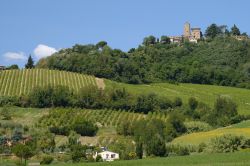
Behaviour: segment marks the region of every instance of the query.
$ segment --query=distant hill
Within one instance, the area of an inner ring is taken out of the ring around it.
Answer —
[[[250,89],[250,41],[248,40],[239,41],[232,37],[218,37],[216,38],[198,42],[197,44],[186,42],[179,45],[157,42],[147,45],[143,44],[138,46],[138,48],[133,48],[127,52],[124,52],[118,49],[113,49],[106,45],[95,44],[85,45],[76,45],[71,48],[63,49],[51,56],[41,60],[38,62],[37,67],[63,70],[77,72],[94,75],[101,78],[105,78],[121,82],[133,84],[138,84],[167,81],[172,82],[190,83],[199,84],[207,84],[238,87]]]
[[[34,87],[38,86],[53,85],[51,86],[58,85],[63,85],[67,86],[71,89],[77,91],[81,88],[88,85],[92,85],[97,86],[97,82],[95,77],[81,74],[63,71],[54,70],[42,69],[26,69],[22,70],[10,70],[0,71],[0,96],[13,96],[15,95],[20,96],[20,95],[29,93]]]

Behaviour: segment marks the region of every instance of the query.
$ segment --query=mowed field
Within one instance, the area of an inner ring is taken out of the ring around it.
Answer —
[[[125,87],[129,91],[132,93],[155,93],[159,95],[168,97],[169,99],[173,99],[176,97],[181,97],[186,104],[187,102],[190,97],[194,97],[198,100],[203,102],[207,104],[211,107],[213,107],[215,101],[218,96],[221,95],[230,97],[236,102],[238,106],[238,110],[240,114],[244,114],[246,115],[250,114],[250,90],[246,89],[237,88],[220,86],[209,85],[189,84],[179,84],[159,83],[155,83],[147,85],[133,85],[121,83],[114,82],[109,80],[105,80],[106,86],[106,88],[112,88],[112,86],[121,87]]]
[[[39,86],[44,86],[49,85],[53,86],[58,85],[63,85],[67,86],[72,90],[77,91],[82,88],[89,85],[92,85],[97,86],[95,77],[81,74],[77,73],[62,71],[55,70],[39,69],[23,69],[21,70],[10,70],[0,71],[0,96],[12,96],[16,95],[19,96],[23,94],[28,94],[34,87]]]

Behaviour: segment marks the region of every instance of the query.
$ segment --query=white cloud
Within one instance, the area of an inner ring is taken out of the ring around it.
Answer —
[[[52,47],[51,47],[41,44],[39,44],[34,50],[34,54],[36,58],[36,59],[40,59],[51,55],[55,53],[56,52],[58,51],[54,48]]]
[[[22,52],[16,53],[18,52],[8,52],[3,55],[4,57],[7,61],[16,60],[27,60],[27,56]]]

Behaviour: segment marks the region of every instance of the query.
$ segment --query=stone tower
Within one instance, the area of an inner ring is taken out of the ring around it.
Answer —
[[[188,38],[191,34],[190,27],[190,23],[186,22],[184,26],[184,34],[183,34],[185,38]]]

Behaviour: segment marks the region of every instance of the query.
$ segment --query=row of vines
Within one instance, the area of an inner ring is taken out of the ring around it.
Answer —
[[[38,123],[38,126],[42,127],[57,126],[63,126],[67,124],[65,123],[70,123],[76,120],[78,116],[79,117],[83,117],[83,118],[99,124],[103,126],[116,126],[125,121],[129,121],[133,122],[139,120],[143,118],[154,119],[160,119],[164,121],[166,121],[167,117],[167,115],[161,112],[155,112],[147,114],[147,115],[143,114],[126,111],[118,110],[90,110],[68,109],[52,109],[54,110],[50,110],[49,114],[41,118]]]
[[[28,94],[34,87],[39,86],[53,85],[52,86],[58,85],[62,85],[67,86],[72,90],[77,91],[83,87],[87,85],[95,85],[96,87],[96,82],[94,77],[81,74],[63,71],[54,70],[40,69],[24,69],[20,70],[10,70],[0,71],[0,96],[12,96],[16,95],[19,96],[24,94]]]

